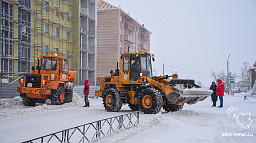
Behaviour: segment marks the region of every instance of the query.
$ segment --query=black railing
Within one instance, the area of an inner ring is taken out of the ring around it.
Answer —
[[[65,143],[79,143],[90,142],[95,140],[101,137],[103,137],[111,133],[116,132],[122,129],[125,129],[138,125],[139,121],[139,112],[132,112],[130,113],[121,115],[114,117],[108,118],[78,126],[47,135],[23,142],[24,143],[49,143],[53,142],[54,143],[58,142]]]

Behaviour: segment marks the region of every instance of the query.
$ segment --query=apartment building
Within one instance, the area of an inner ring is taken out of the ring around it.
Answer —
[[[97,71],[96,64],[96,56],[97,54],[96,49],[97,51],[96,44],[96,26],[97,12],[96,14],[97,6],[97,0],[80,0],[80,55],[79,76],[79,84],[84,84],[85,79],[89,80],[90,85],[96,85],[96,69]]]
[[[121,53],[134,52],[138,52],[141,50],[146,52],[150,52],[150,36],[151,32],[145,28],[143,24],[138,23],[135,19],[125,12],[118,7],[112,5],[102,0],[98,0],[97,5],[97,84],[99,85],[100,81],[100,77],[106,76],[110,75],[109,71],[117,68],[117,62],[119,62]]]

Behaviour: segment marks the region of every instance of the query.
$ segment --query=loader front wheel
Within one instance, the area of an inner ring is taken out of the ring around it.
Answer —
[[[64,103],[65,95],[64,88],[61,86],[57,86],[59,87],[55,90],[53,90],[51,101],[53,105],[60,105]]]
[[[142,90],[142,91],[139,97],[138,102],[140,110],[146,114],[155,114],[159,112],[161,110],[162,106],[162,97],[158,92],[156,89],[150,88],[149,88]]]
[[[120,95],[116,89],[112,88],[108,89],[107,89],[103,97],[103,103],[106,111],[107,110],[109,112],[116,112],[120,110],[122,106],[122,103]]]

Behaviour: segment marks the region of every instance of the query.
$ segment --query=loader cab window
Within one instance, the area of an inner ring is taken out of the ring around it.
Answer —
[[[124,56],[123,61],[123,72],[129,72],[129,56]]]
[[[42,59],[41,66],[41,70],[54,70],[55,72],[57,65],[57,58],[43,57]]]
[[[148,77],[150,77],[151,79],[152,75],[152,69],[151,60],[151,56],[146,54],[141,54],[141,65],[142,75]]]
[[[61,62],[61,72],[64,73],[68,73],[68,60],[66,59],[62,59]]]
[[[131,81],[135,81],[139,79],[140,77],[141,68],[140,67],[140,62],[139,55],[131,55],[130,71],[130,79]]]

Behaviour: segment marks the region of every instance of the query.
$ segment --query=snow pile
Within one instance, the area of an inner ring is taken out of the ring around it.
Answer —
[[[0,108],[2,109],[7,108],[11,108],[15,106],[19,106],[23,105],[21,98],[17,97],[9,99],[0,99]]]
[[[20,97],[16,97],[11,99],[0,99],[0,118],[11,117],[19,115],[29,114],[33,114],[38,112],[42,112],[46,110],[54,110],[58,109],[71,107],[76,106],[82,106],[84,103],[83,98],[74,92],[73,93],[73,98],[71,103],[66,103],[62,105],[50,105],[37,103],[37,106],[34,107],[24,106],[21,98]]]

